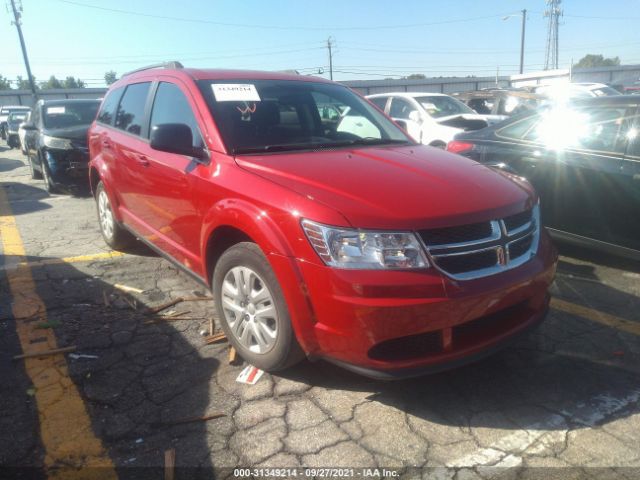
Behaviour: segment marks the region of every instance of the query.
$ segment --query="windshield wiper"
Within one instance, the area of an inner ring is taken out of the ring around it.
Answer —
[[[349,141],[349,144],[354,145],[377,145],[406,144],[411,143],[405,139],[392,139],[370,138],[362,138],[358,139]]]
[[[345,147],[356,145],[371,145],[394,144],[408,144],[408,140],[391,139],[363,138],[362,139],[346,140],[337,142],[319,143],[280,144],[260,146],[256,147],[241,147],[234,150],[234,154],[268,153],[288,151],[299,150],[310,150],[334,148]]]

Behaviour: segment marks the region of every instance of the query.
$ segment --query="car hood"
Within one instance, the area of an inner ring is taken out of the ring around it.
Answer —
[[[507,216],[532,206],[535,201],[535,194],[527,182],[512,178],[506,174],[463,157],[430,147],[414,145],[398,147],[373,147],[361,149],[279,154],[235,157],[237,164],[243,168],[332,208],[342,214],[351,225],[361,228],[400,229],[414,229],[447,226],[481,221]]]
[[[78,126],[65,128],[53,129],[45,129],[43,132],[44,134],[49,136],[73,140],[78,141],[78,143],[87,143],[87,133],[89,128],[89,124],[85,126]]]

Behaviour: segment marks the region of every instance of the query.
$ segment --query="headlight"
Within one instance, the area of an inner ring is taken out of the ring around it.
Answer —
[[[57,149],[66,150],[72,149],[72,145],[70,140],[68,139],[61,138],[43,135],[42,139],[45,146],[49,148]]]
[[[420,268],[428,267],[428,262],[424,252],[419,242],[413,233],[403,232],[369,231],[326,226],[307,220],[302,220],[301,224],[313,248],[327,265],[334,267],[349,269],[397,269]]]

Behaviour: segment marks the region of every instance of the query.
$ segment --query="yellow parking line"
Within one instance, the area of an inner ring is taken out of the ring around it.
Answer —
[[[114,466],[100,441],[94,434],[88,413],[77,388],[68,375],[68,367],[63,354],[38,358],[28,358],[24,360],[25,370],[34,387],[39,418],[41,439],[45,450],[44,463],[52,478],[56,476],[56,467],[65,467],[64,478],[87,478],[86,467],[100,467],[91,471],[92,478],[117,479]],[[22,351],[28,353],[58,348],[53,330],[36,329],[38,324],[46,321],[46,307],[38,295],[29,264],[25,260],[25,249],[4,190],[0,185],[0,239],[5,259],[10,256],[17,261],[16,268],[8,270],[6,275],[13,301],[12,309],[16,322],[16,328]],[[38,322],[25,320],[38,313]]]
[[[108,252],[104,252],[70,257],[53,258],[31,261],[14,262],[10,265],[0,266],[0,270],[5,270],[14,269],[20,266],[25,266],[34,267],[46,265],[52,265],[68,263],[72,263],[87,262],[99,260],[106,260],[124,256],[124,253],[115,251]]]
[[[552,298],[551,303],[551,307],[557,310],[585,318],[594,322],[608,326],[629,333],[640,336],[640,322],[634,322],[606,313],[556,298]]]

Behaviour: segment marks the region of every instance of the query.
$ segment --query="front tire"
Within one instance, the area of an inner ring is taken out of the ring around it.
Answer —
[[[110,200],[104,186],[103,182],[99,182],[96,188],[96,194],[95,196],[100,230],[104,240],[113,250],[124,250],[135,242],[135,237],[122,227],[115,217],[112,210]]]
[[[50,171],[46,160],[42,159],[41,160],[42,175],[44,182],[46,191],[50,194],[57,193],[57,189],[51,177]]]
[[[261,369],[272,372],[284,369],[297,363],[305,356],[295,337],[286,303],[279,283],[265,256],[256,244],[248,242],[242,242],[231,247],[223,253],[216,265],[212,281],[216,311],[222,327],[228,339],[240,355],[249,363]]]
[[[29,157],[28,155],[27,159],[29,166],[30,174],[32,179],[42,179],[42,173],[36,170],[33,164],[33,161],[30,155]]]

